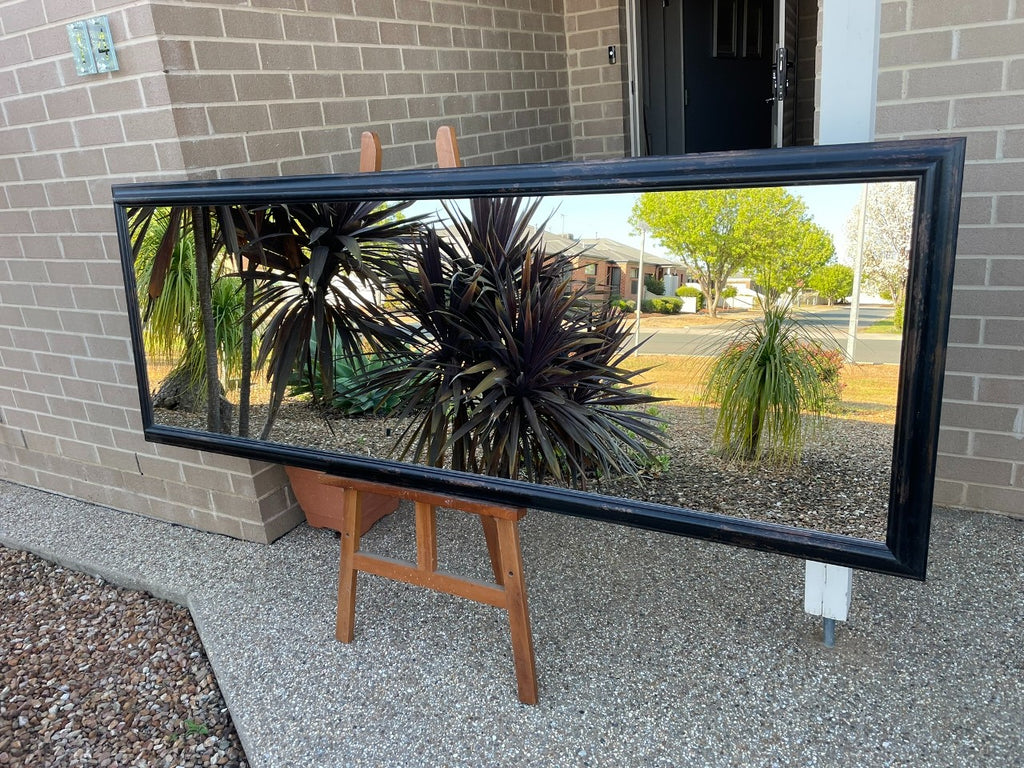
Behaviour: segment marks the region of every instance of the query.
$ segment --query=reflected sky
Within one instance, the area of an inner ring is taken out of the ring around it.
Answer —
[[[546,230],[553,234],[573,235],[578,238],[604,237],[637,249],[641,247],[641,236],[633,231],[627,218],[639,193],[617,193],[613,194],[575,194],[571,196],[546,196],[538,211],[541,218],[550,220]],[[845,233],[846,221],[860,197],[862,184],[834,184],[830,185],[796,186],[786,187],[787,191],[803,200],[814,221],[831,233],[836,249],[837,260],[841,263],[850,263],[846,255],[848,242]],[[436,212],[441,210],[436,200],[416,202],[410,209],[410,215]],[[643,246],[646,252],[665,257],[671,257],[653,238],[646,238]]]

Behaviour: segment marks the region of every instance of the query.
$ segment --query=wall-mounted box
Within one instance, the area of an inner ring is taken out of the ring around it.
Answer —
[[[77,74],[80,76],[115,71],[119,68],[107,16],[98,16],[86,20],[69,23],[66,27]]]

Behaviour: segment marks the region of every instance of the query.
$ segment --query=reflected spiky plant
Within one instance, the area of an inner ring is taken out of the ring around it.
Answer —
[[[788,465],[799,461],[807,431],[818,426],[833,395],[834,385],[824,380],[814,358],[820,344],[809,334],[808,328],[796,318],[789,303],[762,306],[762,316],[742,323],[731,338],[727,347],[714,361],[701,398],[703,406],[718,405],[713,438],[715,451],[727,460]]]
[[[138,223],[135,266],[139,305],[143,310],[145,347],[148,355],[175,360],[167,379],[185,383],[195,394],[197,403],[202,401],[206,387],[204,334],[200,316],[195,251],[189,209],[179,208],[144,209],[133,223]],[[211,285],[211,298],[215,321],[217,357],[222,378],[228,384],[239,375],[242,353],[241,320],[244,309],[238,278],[230,275],[231,264],[221,256],[215,262]]]
[[[411,420],[398,450],[433,465],[503,477],[554,480],[584,487],[593,477],[636,472],[641,464],[655,460],[650,446],[663,444],[658,418],[643,409],[658,398],[637,390],[631,380],[639,374],[621,366],[632,351],[624,316],[604,303],[585,301],[585,294],[571,287],[572,256],[566,251],[545,253],[542,229],[529,224],[539,205],[517,198],[473,199],[468,212],[446,207],[452,223],[444,240],[435,230],[422,233],[397,283],[399,311],[416,321],[406,327],[418,356],[385,366],[367,378],[368,389],[386,387],[404,394],[401,415]]]

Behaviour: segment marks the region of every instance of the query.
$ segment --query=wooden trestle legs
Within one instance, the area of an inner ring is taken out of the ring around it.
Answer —
[[[508,614],[519,698],[524,704],[535,704],[538,699],[534,654],[527,602],[518,527],[518,522],[526,513],[526,509],[488,504],[464,499],[329,475],[323,475],[321,482],[345,489],[345,523],[341,541],[336,633],[338,641],[349,643],[353,640],[357,572],[368,573],[453,595],[504,609]],[[417,549],[417,563],[360,552],[361,495],[368,492],[394,496],[414,502]],[[492,584],[437,571],[436,510],[439,506],[478,515],[482,524],[496,582]]]

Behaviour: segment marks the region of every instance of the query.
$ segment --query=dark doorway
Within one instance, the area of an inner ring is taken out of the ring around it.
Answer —
[[[772,140],[772,73],[774,54],[774,0],[638,0],[638,35],[642,88],[641,122],[642,154],[655,155],[771,147]]]

